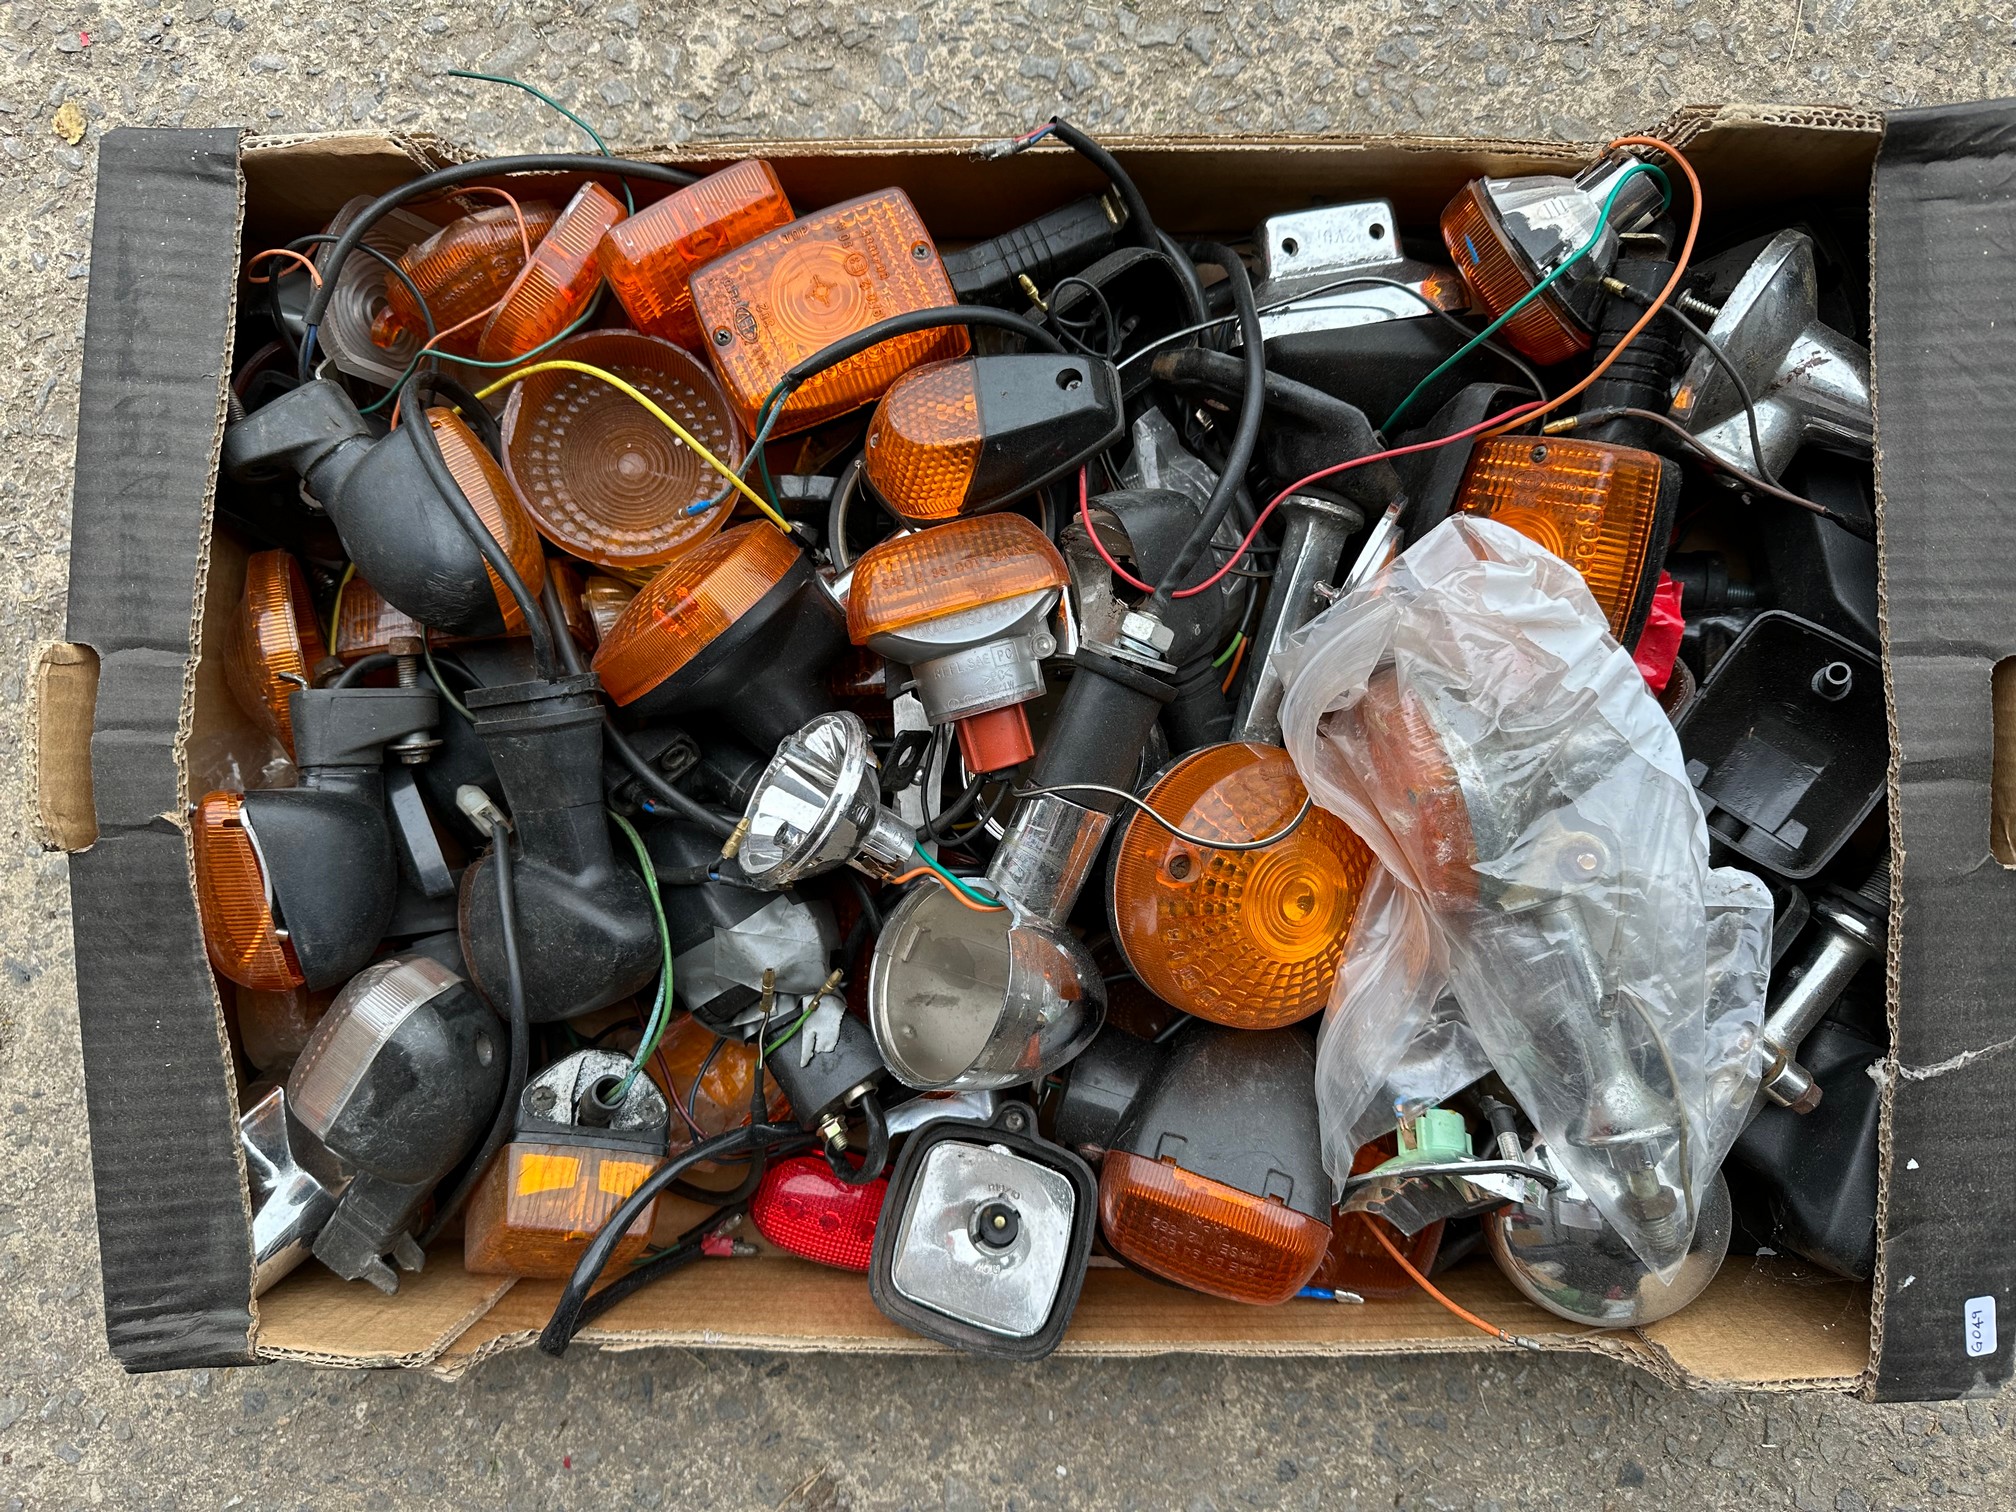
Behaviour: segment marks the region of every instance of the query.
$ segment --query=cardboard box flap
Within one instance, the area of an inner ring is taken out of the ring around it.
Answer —
[[[1892,115],[1876,166],[1874,201],[1874,330],[1886,655],[1892,725],[1892,1053],[1883,1132],[1875,1394],[1885,1398],[1929,1398],[1990,1391],[2012,1373],[2007,1309],[2016,1275],[2016,1185],[2008,1177],[2008,1118],[2016,1099],[2016,1019],[2010,1012],[2010,944],[2016,913],[2016,877],[1991,855],[1992,688],[1994,663],[2016,650],[2009,571],[2016,560],[2016,516],[2009,499],[2016,441],[2016,106],[2006,101]]]
[[[177,742],[193,659],[236,273],[239,202],[235,131],[115,130],[101,140],[74,489],[68,639],[95,652],[99,673],[89,750],[97,842],[71,859],[71,888],[80,1022],[108,1335],[113,1354],[131,1370],[251,1361],[249,1226],[236,1136],[230,1065],[196,914],[184,828]]]

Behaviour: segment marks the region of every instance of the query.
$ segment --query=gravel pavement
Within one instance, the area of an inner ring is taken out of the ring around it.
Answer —
[[[423,1378],[278,1367],[127,1378],[105,1356],[88,1179],[64,861],[37,848],[25,756],[25,692],[34,647],[61,631],[96,135],[117,124],[232,124],[288,132],[371,125],[434,131],[492,149],[575,148],[574,130],[514,93],[442,77],[449,66],[501,69],[542,83],[622,146],[712,137],[1001,136],[1064,106],[1084,124],[1113,130],[1225,133],[1420,130],[1579,139],[1653,122],[1679,103],[1740,99],[1900,105],[2016,93],[2016,33],[2007,14],[1950,3],[1507,0],[1080,5],[1057,0],[912,6],[503,4],[446,11],[330,0],[320,5],[59,5],[0,3],[0,258],[7,308],[0,330],[0,831],[12,861],[0,877],[0,1286],[0,1508],[699,1507],[1694,1507],[1787,1505],[1814,1512],[2016,1504],[2008,1400],[1883,1410],[1840,1398],[1678,1392],[1605,1360],[1490,1356],[1344,1363],[1179,1358],[1007,1368],[984,1363],[652,1352],[501,1357],[453,1387]],[[73,146],[51,124],[72,103],[88,130]]]

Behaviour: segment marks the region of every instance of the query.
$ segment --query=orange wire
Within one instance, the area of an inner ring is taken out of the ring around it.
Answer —
[[[299,252],[289,248],[270,248],[257,253],[248,259],[245,265],[247,283],[264,284],[271,282],[270,275],[254,276],[250,270],[265,259],[273,257],[283,257],[291,259],[309,274],[314,284],[319,287],[323,281],[319,271],[311,259]]]
[[[524,261],[529,263],[532,251],[526,219],[519,201],[505,189],[489,185],[464,186],[460,193],[492,193],[509,205],[515,217]],[[501,299],[484,309],[447,328],[438,331],[423,344],[415,359],[433,349],[439,341],[495,314],[505,302]],[[389,420],[390,428],[396,429],[400,421],[400,407],[403,401],[403,395],[395,400]]]
[[[1479,440],[1507,433],[1556,410],[1588,389],[1646,329],[1679,286],[1689,266],[1701,222],[1702,194],[1699,178],[1681,151],[1661,139],[1648,136],[1625,136],[1609,142],[1606,152],[1629,146],[1650,147],[1664,154],[1682,171],[1688,183],[1692,200],[1689,225],[1669,281],[1610,352],[1582,380],[1537,408],[1524,410],[1504,425],[1481,433]]]
[[[963,894],[960,890],[931,868],[920,867],[891,879],[891,885],[900,885],[926,876],[937,882],[956,901],[972,911],[988,913],[1002,910],[1003,904],[984,905],[977,903]]]
[[[1232,661],[1221,687],[1221,693],[1228,693],[1239,672],[1249,641],[1242,639],[1235,651]]]
[[[1538,1348],[1532,1341],[1510,1333],[1460,1306],[1430,1282],[1391,1241],[1369,1214],[1360,1213],[1370,1232],[1395,1263],[1429,1296],[1462,1321],[1500,1340],[1520,1347]]]

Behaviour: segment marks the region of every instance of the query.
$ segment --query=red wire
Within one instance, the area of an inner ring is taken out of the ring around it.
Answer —
[[[1351,459],[1309,474],[1284,488],[1262,509],[1232,555],[1209,578],[1193,586],[1170,594],[1176,600],[1200,595],[1221,581],[1244,557],[1272,512],[1287,498],[1312,483],[1346,471],[1388,459],[1441,447],[1473,436],[1492,427],[1512,425],[1529,412],[1541,407],[1537,401],[1517,407],[1450,435]],[[1089,467],[1080,469],[1080,522],[1102,560],[1118,578],[1140,591],[1153,593],[1153,587],[1125,571],[1108,552],[1093,527],[1089,511]]]

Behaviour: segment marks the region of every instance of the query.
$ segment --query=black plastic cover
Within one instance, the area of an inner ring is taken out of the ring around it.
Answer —
[[[986,304],[1020,311],[1030,302],[1020,280],[1025,277],[1041,291],[1048,290],[1057,277],[1077,271],[1110,249],[1117,238],[1121,223],[1109,212],[1103,196],[1086,196],[1068,203],[997,236],[942,255],[942,262],[959,302]]]
[[[1328,1221],[1331,1211],[1331,1182],[1323,1166],[1315,1088],[1314,1036],[1298,1027],[1257,1032],[1197,1023],[1187,1026],[1170,1045],[1136,1101],[1113,1147],[1153,1160],[1169,1160],[1188,1171],[1256,1196],[1278,1200],[1301,1214]]]
[[[784,1091],[797,1122],[810,1130],[825,1114],[835,1112],[884,1080],[888,1074],[869,1026],[850,1014],[842,1013],[836,1043],[831,1049],[813,1052],[808,1063],[801,1064],[803,1032],[766,1059],[765,1066]]]
[[[1031,353],[973,358],[977,405],[982,443],[962,512],[981,512],[1026,496],[1119,442],[1126,430],[1118,375],[1110,362],[1084,356]]]

